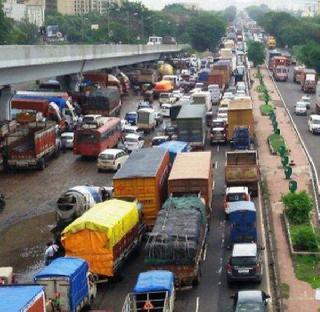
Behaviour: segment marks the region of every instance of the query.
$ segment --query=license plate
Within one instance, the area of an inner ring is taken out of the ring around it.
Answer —
[[[249,270],[247,269],[240,269],[239,268],[238,273],[243,274],[249,273]]]

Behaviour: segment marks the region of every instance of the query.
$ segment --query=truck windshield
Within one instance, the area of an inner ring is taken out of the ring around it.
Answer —
[[[247,201],[245,200],[247,200],[246,195],[247,194],[241,193],[231,193],[227,195],[226,200],[228,202]]]
[[[149,121],[149,113],[143,112],[143,113],[141,112],[139,113],[138,114],[138,123],[148,123]]]
[[[205,104],[205,97],[193,97],[193,103],[196,104]]]

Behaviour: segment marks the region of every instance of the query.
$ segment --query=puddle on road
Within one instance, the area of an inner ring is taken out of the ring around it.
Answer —
[[[52,239],[52,236],[50,230],[55,223],[54,212],[29,219],[25,220],[9,227],[0,233],[1,240],[0,241],[0,266],[13,266],[15,274],[19,283],[31,282],[34,274],[36,272],[43,266],[43,259],[45,247],[47,242]]]

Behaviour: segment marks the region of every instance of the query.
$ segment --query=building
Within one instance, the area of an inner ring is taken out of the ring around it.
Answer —
[[[15,0],[8,0],[3,3],[3,10],[6,16],[16,21],[21,21],[25,19],[26,17],[25,12],[26,14],[26,9],[25,4],[16,3],[18,2]]]
[[[45,3],[45,11],[48,12],[48,11],[55,12],[59,9],[57,7],[57,3],[58,1],[56,0],[46,0]]]

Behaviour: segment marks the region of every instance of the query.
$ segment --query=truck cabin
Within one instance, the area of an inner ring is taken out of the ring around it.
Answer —
[[[15,277],[13,273],[13,268],[11,267],[0,267],[0,285],[4,285],[17,283]]]

